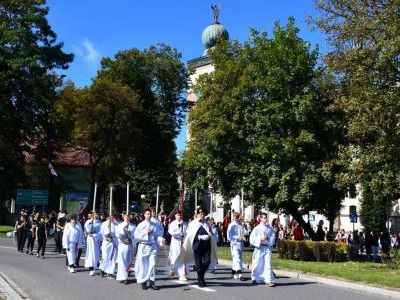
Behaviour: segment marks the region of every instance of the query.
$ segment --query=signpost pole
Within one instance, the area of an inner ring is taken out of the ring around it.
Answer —
[[[159,199],[159,185],[157,185],[157,189],[156,200],[156,214],[158,214]]]
[[[98,186],[97,183],[95,183],[94,192],[93,206],[93,210],[91,211],[94,211],[96,206],[97,189]]]
[[[129,212],[129,198],[130,184],[131,183],[127,182],[127,186],[126,197],[126,211],[128,215]]]

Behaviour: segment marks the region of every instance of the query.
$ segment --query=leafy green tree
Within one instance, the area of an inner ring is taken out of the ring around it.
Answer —
[[[177,196],[176,155],[176,147],[174,141],[184,120],[184,115],[186,108],[186,101],[185,94],[187,87],[188,74],[185,66],[181,61],[181,54],[169,46],[162,44],[141,51],[134,49],[118,52],[114,59],[108,58],[103,59],[101,63],[101,69],[98,74],[98,78],[106,78],[120,83],[127,86],[136,93],[140,104],[143,108],[141,116],[142,143],[139,151],[139,155],[131,158],[127,172],[133,183],[132,189],[138,193],[153,194],[158,183],[168,210]]]
[[[16,185],[23,183],[24,174],[22,150],[30,150],[24,147],[28,142],[32,142],[40,129],[40,125],[43,119],[43,113],[53,104],[55,86],[52,73],[57,69],[66,69],[74,56],[62,52],[63,43],[57,43],[57,38],[47,21],[46,17],[48,10],[44,0],[5,0],[0,2],[0,106],[2,115],[0,122],[0,178],[4,179],[8,178],[13,180],[5,180],[10,185],[0,187],[0,197],[10,197],[15,190]],[[13,137],[9,137],[12,132]]]
[[[69,142],[87,149],[90,155],[92,168],[92,181],[97,181],[102,189],[106,189],[109,183],[125,185],[127,180],[126,169],[131,158],[137,156],[141,143],[141,118],[142,108],[134,91],[120,83],[111,81],[107,79],[96,79],[89,88],[77,89],[71,84],[67,85],[60,94],[55,106],[54,124],[60,136],[62,144]]]
[[[339,177],[338,184],[342,186],[360,183],[363,196],[361,214],[362,223],[371,230],[382,230],[387,216],[387,211],[394,200],[400,197],[400,159],[398,154],[400,149],[399,120],[400,112],[400,71],[400,20],[399,16],[400,2],[393,0],[317,0],[316,5],[322,13],[321,17],[314,19],[315,24],[327,34],[333,50],[326,55],[325,60],[329,70],[336,80],[336,86],[333,94],[336,108],[345,114],[345,124],[348,147],[343,149],[341,156],[343,161],[344,171]]]
[[[71,84],[67,85],[60,94],[56,107],[55,121],[58,134],[66,141],[70,140],[76,145],[87,148],[91,156],[94,174],[93,178],[104,188],[111,182],[123,187],[128,180],[137,200],[141,194],[145,194],[148,204],[154,204],[157,185],[160,185],[160,198],[167,210],[171,209],[177,195],[176,152],[174,140],[183,121],[186,100],[184,96],[187,83],[187,72],[178,52],[165,44],[142,51],[135,49],[119,52],[114,59],[108,58],[103,59],[101,69],[90,88],[77,89]]]
[[[239,193],[242,186],[245,190],[249,200],[259,206],[267,205],[271,209],[282,209],[289,213],[301,224],[311,237],[315,239],[315,234],[310,225],[303,220],[302,215],[310,210],[318,210],[324,213],[331,213],[336,216],[341,202],[341,193],[332,185],[338,168],[336,161],[341,135],[340,125],[336,120],[336,113],[327,109],[331,103],[330,97],[324,97],[321,71],[316,68],[318,52],[316,48],[311,51],[309,43],[298,37],[298,29],[294,26],[294,21],[291,17],[286,27],[275,24],[272,38],[267,38],[266,34],[252,31],[250,41],[242,45],[236,42],[230,43],[221,43],[210,53],[215,69],[214,73],[201,76],[195,89],[200,98],[195,108],[189,115],[191,140],[184,156],[184,162],[190,186],[203,186],[209,182],[222,193],[225,198],[230,198]]]

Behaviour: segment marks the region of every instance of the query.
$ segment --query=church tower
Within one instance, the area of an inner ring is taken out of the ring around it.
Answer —
[[[189,84],[189,89],[187,98],[188,104],[188,114],[193,108],[194,110],[199,97],[192,89],[191,86],[195,85],[199,77],[203,74],[214,72],[215,69],[211,62],[211,58],[207,55],[209,50],[213,48],[219,40],[229,40],[229,33],[219,21],[219,5],[213,5],[211,6],[213,13],[213,22],[204,29],[201,38],[202,42],[205,48],[202,56],[188,61],[188,67],[191,72]],[[223,205],[224,203],[222,196],[210,186],[207,190],[202,191],[203,198],[206,209],[210,212],[210,215],[214,218],[216,222],[222,222],[224,215]],[[190,142],[190,122],[187,125],[187,142]]]

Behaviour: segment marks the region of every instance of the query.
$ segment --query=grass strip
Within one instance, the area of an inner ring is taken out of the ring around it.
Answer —
[[[272,263],[274,268],[301,272],[310,274],[321,275],[328,277],[335,277],[339,279],[343,279],[358,282],[384,287],[396,288],[400,289],[400,270],[396,270],[388,269],[385,264],[366,262],[338,262],[334,263],[324,262],[310,262],[279,259],[277,254],[273,254],[273,258]],[[218,257],[227,260],[231,260],[230,247],[219,247]],[[251,262],[251,257],[254,249],[246,248],[244,254],[244,258],[245,266]]]

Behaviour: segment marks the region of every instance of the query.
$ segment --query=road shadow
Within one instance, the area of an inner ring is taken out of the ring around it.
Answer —
[[[286,283],[276,283],[276,285],[277,287],[282,286],[295,286],[300,285],[300,286],[312,284],[317,284],[317,282],[288,282]]]
[[[188,291],[192,289],[190,286],[183,284],[171,284],[169,285],[156,285],[161,289],[159,290],[163,289],[167,289],[176,288],[182,287],[184,291]]]
[[[245,281],[233,282],[222,282],[208,281],[206,278],[206,283],[207,287],[220,286],[232,288],[233,287],[248,287],[252,286],[250,280]]]

